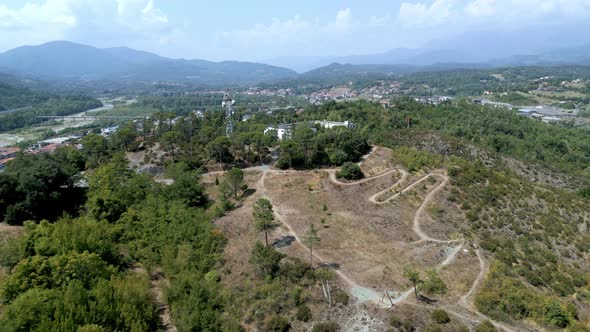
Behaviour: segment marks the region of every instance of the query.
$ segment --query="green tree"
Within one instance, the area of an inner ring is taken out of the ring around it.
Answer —
[[[279,264],[284,255],[273,248],[269,246],[266,246],[259,241],[257,241],[254,246],[250,259],[250,263],[256,266],[257,272],[261,277],[268,276],[274,277],[279,269]]]
[[[165,150],[169,152],[174,163],[176,160],[176,150],[181,139],[181,134],[176,131],[169,131],[162,135],[160,141]]]
[[[347,163],[344,163],[340,170],[337,174],[338,177],[344,178],[348,180],[357,180],[361,179],[365,176],[364,175],[358,164],[350,162],[345,162]]]
[[[118,146],[122,147],[126,151],[130,151],[131,146],[137,141],[138,133],[133,123],[121,127],[119,130],[117,130],[113,136],[113,140]]]
[[[497,332],[497,330],[494,326],[489,320],[486,320],[476,327],[475,332]]]
[[[414,290],[416,298],[416,299],[420,299],[418,297],[418,286],[422,284],[423,282],[418,271],[414,270],[412,267],[408,266],[404,269],[403,275],[406,279],[412,283]]]
[[[94,134],[90,134],[83,137],[81,141],[83,147],[83,151],[87,154],[88,160],[88,167],[93,168],[100,166],[107,159],[109,155],[109,150],[107,144],[107,140],[103,137],[99,135]]]
[[[209,200],[204,188],[200,181],[200,176],[198,172],[184,171],[180,171],[173,175],[174,182],[170,185],[166,187],[166,191],[170,199],[175,199],[182,200],[187,206],[194,207],[205,206]]]
[[[313,249],[315,245],[320,243],[320,238],[318,234],[318,229],[312,224],[310,224],[309,228],[305,233],[303,237],[303,241],[305,245],[309,248],[310,256],[310,267],[313,268]]]
[[[235,199],[236,198],[238,197],[238,192],[240,189],[242,185],[244,178],[244,174],[242,170],[238,168],[234,167],[227,172],[226,171],[225,178],[225,182],[229,187],[233,193]]]
[[[426,277],[423,284],[420,286],[420,290],[430,295],[441,295],[446,293],[447,287],[443,280],[440,277],[435,269],[432,269],[427,272]]]
[[[209,156],[218,162],[230,162],[233,160],[233,156],[230,151],[231,144],[231,140],[227,137],[223,136],[219,136],[207,144],[206,148],[209,154]]]
[[[431,314],[431,318],[438,324],[446,324],[450,322],[451,320],[448,314],[445,310],[441,309],[434,309]]]
[[[304,150],[302,146],[297,142],[293,140],[285,140],[280,143],[280,155],[279,160],[276,162],[280,164],[285,164],[289,167],[293,167],[293,166],[301,164],[304,160]]]
[[[268,233],[278,227],[278,223],[275,222],[275,218],[272,203],[267,199],[261,198],[256,201],[253,210],[253,214],[255,221],[255,229],[259,232],[264,232],[265,236],[265,241],[267,246],[269,245],[268,240]]]

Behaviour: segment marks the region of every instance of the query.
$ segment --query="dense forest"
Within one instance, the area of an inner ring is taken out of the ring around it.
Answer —
[[[272,161],[272,151],[279,151],[274,165],[280,168],[310,168],[344,165],[338,175],[355,180],[363,176],[350,162],[356,161],[376,143],[393,149],[392,158],[411,172],[445,167],[453,185],[449,199],[460,206],[468,223],[462,231],[469,240],[480,245],[492,259],[490,271],[474,301],[481,312],[499,321],[530,320],[549,328],[588,331],[579,320],[590,306],[588,255],[590,235],[579,227],[587,224],[587,213],[590,209],[589,187],[590,133],[581,129],[547,124],[509,112],[460,102],[434,106],[421,105],[410,99],[398,99],[391,110],[366,101],[323,104],[309,107],[302,113],[282,111],[237,122],[233,136],[226,138],[223,112],[207,111],[200,118],[189,111],[197,104],[196,100],[147,98],[142,102],[159,111],[142,124],[128,123],[109,139],[91,134],[81,139],[82,149],[64,148],[51,155],[19,155],[0,176],[0,214],[5,222],[25,225],[24,236],[1,242],[0,264],[11,271],[0,286],[0,300],[4,307],[0,324],[4,330],[146,331],[160,328],[156,301],[150,289],[164,275],[163,298],[179,331],[241,331],[242,318],[262,331],[288,331],[291,321],[311,319],[310,305],[322,302],[303,290],[336,277],[327,269],[312,270],[308,264],[286,256],[261,242],[256,244],[248,262],[257,272],[246,287],[231,291],[221,286],[219,273],[226,273],[222,254],[226,239],[212,221],[241,204],[249,192],[240,167]],[[172,185],[157,184],[150,176],[132,171],[123,153],[159,147],[164,156],[147,156],[143,162],[160,164],[174,181]],[[264,233],[276,227],[270,202],[257,201],[253,213],[257,229]],[[219,165],[230,170],[215,180],[218,196],[208,196],[200,174]],[[267,126],[280,123],[293,124],[293,137],[282,141],[262,133]],[[356,129],[326,129],[306,124],[307,120],[354,121]],[[334,289],[335,302],[348,303],[348,296],[343,290]],[[331,331],[333,322],[319,323],[317,331]],[[311,244],[316,240],[312,226],[304,238]],[[553,177],[566,180],[551,182]]]
[[[35,116],[43,115],[56,116],[66,116],[102,106],[102,102],[97,99],[91,97],[80,95],[74,95],[60,96],[34,90],[14,84],[2,82],[0,80],[0,131],[7,131],[24,127],[47,121],[47,119],[37,118]]]

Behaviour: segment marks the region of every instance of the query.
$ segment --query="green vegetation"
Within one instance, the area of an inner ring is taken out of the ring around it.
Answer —
[[[0,132],[7,131],[28,126],[47,121],[47,119],[35,118],[40,115],[55,116],[66,116],[92,109],[97,108],[102,106],[102,102],[94,98],[83,96],[68,96],[62,97],[52,96],[41,103],[24,105],[25,108],[10,112],[0,113]],[[28,100],[16,105],[21,105],[29,103],[28,96],[21,96]],[[34,98],[31,103],[41,101]]]
[[[202,208],[208,201],[204,199],[192,199],[204,195],[191,181],[179,181],[169,188],[158,185],[148,178],[129,171],[120,158],[115,158],[94,170],[89,180],[86,207],[79,218],[63,217],[53,222],[25,223],[25,235],[21,240],[2,243],[7,252],[18,253],[18,257],[3,262],[13,266],[12,271],[1,285],[1,300],[6,306],[0,322],[3,330],[30,330],[35,331],[84,329],[134,331],[155,330],[159,323],[147,272],[160,268],[171,286],[164,289],[165,297],[179,330],[198,330],[221,331],[223,324],[219,309],[224,305],[215,285],[218,281],[204,276],[217,264],[225,240],[212,227],[209,216]],[[85,158],[67,159],[75,151],[64,150],[53,155],[20,155],[3,176],[12,176],[32,187],[8,187],[2,190],[26,190],[23,195],[34,195],[40,203],[52,205],[50,211],[63,211],[66,202],[60,189],[67,189],[60,180],[46,179],[46,173],[68,183],[75,183],[78,169],[70,164],[85,165]],[[35,181],[55,185],[55,187],[39,187]],[[39,221],[44,215],[31,215],[26,217]],[[48,196],[57,201],[41,200]],[[52,212],[55,219],[62,212]]]
[[[408,266],[404,269],[403,275],[412,285],[413,286],[416,299],[418,299],[418,288],[423,282],[418,271],[414,270],[412,267]]]
[[[318,234],[318,229],[313,225],[315,224],[310,224],[309,228],[308,229],[305,233],[303,237],[303,243],[309,248],[310,262],[310,267],[313,268],[313,249],[315,245],[319,244],[321,240]]]
[[[494,326],[489,320],[486,320],[476,327],[475,332],[496,332],[497,330]]]
[[[349,162],[346,162],[337,173],[337,177],[339,178],[343,178],[349,180],[357,180],[361,179],[365,176],[364,175],[358,164]]]
[[[517,106],[526,106],[537,105],[538,103],[536,99],[530,96],[523,93],[513,92],[509,92],[511,93],[501,94],[495,97],[496,101],[508,103]]]
[[[280,225],[274,221],[275,219],[272,205],[270,201],[263,198],[261,198],[256,201],[253,211],[253,215],[255,220],[255,229],[260,232],[264,232],[265,236],[265,240],[266,246],[269,246],[268,239],[268,233]]]
[[[505,320],[530,318],[548,326],[577,326],[575,310],[587,310],[588,300],[582,296],[571,301],[573,294],[588,294],[587,280],[589,272],[583,258],[590,242],[589,233],[578,231],[588,226],[585,211],[590,210],[590,202],[585,195],[590,175],[587,166],[590,159],[590,136],[585,130],[545,124],[519,115],[514,112],[484,108],[461,102],[436,106],[425,106],[406,99],[396,100],[396,108],[389,111],[370,103],[328,103],[305,112],[318,117],[348,118],[357,121],[357,130],[370,132],[369,140],[393,148],[393,159],[412,170],[447,168],[453,188],[447,198],[461,207],[467,219],[465,232],[496,258],[495,266],[511,267],[498,269],[489,275],[475,301],[480,310],[496,319]],[[564,187],[539,182],[538,178],[569,179],[551,183],[563,183]],[[406,272],[406,278],[418,286],[422,280],[418,274]],[[522,162],[534,171],[528,172],[515,168],[510,160]],[[435,294],[445,288],[436,286],[426,286]],[[411,126],[407,129],[407,118],[411,118]],[[502,302],[515,300],[520,304]]]
[[[214,331],[239,330],[242,322],[258,330],[283,331],[290,327],[289,317],[304,321],[313,318],[309,306],[347,304],[350,297],[340,289],[329,291],[333,273],[323,268],[313,272],[313,251],[321,240],[313,224],[302,238],[310,253],[310,264],[283,255],[267,243],[250,243],[251,252],[241,261],[242,271],[230,271],[223,256],[225,240],[211,221],[243,202],[248,193],[241,167],[271,160],[271,151],[279,147],[278,167],[342,166],[340,177],[355,179],[363,177],[355,162],[376,143],[393,149],[393,160],[413,171],[446,168],[452,185],[447,198],[465,213],[466,223],[457,225],[464,236],[486,250],[492,261],[490,272],[474,300],[479,310],[497,320],[530,319],[550,328],[577,328],[590,298],[586,254],[590,249],[587,220],[590,152],[590,135],[584,130],[544,124],[509,111],[493,110],[460,102],[428,107],[406,99],[395,100],[396,107],[388,110],[368,101],[332,103],[307,108],[302,116],[288,111],[256,116],[247,122],[237,121],[234,135],[226,137],[222,112],[207,112],[200,118],[190,112],[195,105],[178,98],[178,110],[170,111],[162,106],[174,104],[162,96],[151,101],[151,108],[161,110],[140,125],[125,125],[109,140],[93,134],[82,138],[83,149],[60,148],[55,154],[19,155],[0,176],[0,216],[9,223],[25,224],[25,236],[0,243],[0,264],[11,270],[0,286],[0,299],[4,306],[0,326],[6,330],[101,330],[140,331],[157,329],[159,325],[153,288],[156,283],[179,331]],[[263,132],[268,124],[296,123],[311,119],[350,120],[358,126],[354,130],[343,128],[313,130],[305,125],[295,128],[293,138],[280,142]],[[145,163],[164,167],[174,182],[167,187],[129,169],[123,152],[146,150]],[[408,267],[403,276],[413,285],[415,295],[443,295],[448,288],[434,270],[424,275]],[[271,201],[258,200],[253,211],[254,227],[266,235],[275,225]],[[211,189],[219,197],[208,197],[199,179],[204,167],[231,169]],[[395,318],[391,324],[401,330],[414,330],[412,321]],[[337,330],[337,323],[314,323],[313,331]],[[443,313],[432,314],[434,322],[446,321]],[[493,331],[493,326],[484,322],[477,331]],[[160,146],[164,156],[157,156],[149,149]],[[567,178],[563,181],[540,181],[547,177]],[[220,279],[228,278],[232,284],[223,288]],[[188,116],[175,119],[182,110]],[[428,329],[441,329],[434,323]]]
[[[526,288],[518,278],[510,272],[506,266],[499,262],[494,262],[490,270],[490,274],[486,280],[482,291],[478,293],[475,300],[478,307],[485,313],[496,319],[503,319],[510,318],[515,319],[532,318],[540,323],[559,328],[565,328],[571,325],[577,318],[577,310],[574,304],[562,304],[557,298],[532,292]]]
[[[42,153],[35,155],[29,155],[21,154],[9,164],[6,172],[0,173],[0,219],[10,224],[22,224],[27,220],[40,220],[45,219],[54,220],[66,213],[75,214],[80,205],[84,203],[84,190],[77,185],[79,178],[78,173],[84,169],[84,156],[74,148],[60,148],[53,154]]]
[[[432,320],[438,324],[446,324],[450,322],[451,320],[448,314],[445,310],[441,309],[436,309],[432,311],[431,316]]]
[[[336,322],[330,321],[326,322],[320,322],[315,324],[312,329],[312,332],[337,332],[339,328],[339,326]]]
[[[426,277],[422,284],[420,285],[419,289],[428,295],[441,295],[447,293],[447,286],[439,276],[436,270],[432,269],[427,272]]]

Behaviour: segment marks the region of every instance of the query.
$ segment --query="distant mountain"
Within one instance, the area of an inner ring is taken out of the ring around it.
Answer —
[[[214,62],[199,60],[170,59],[153,54],[124,47],[101,49],[89,46],[63,41],[57,41],[35,46],[23,46],[0,54],[0,71],[20,75],[25,75],[47,79],[86,80],[97,81],[104,80],[130,82],[146,81],[161,82],[165,81],[182,82],[188,82],[205,85],[216,84],[231,84],[254,83],[293,78],[297,75],[294,71],[287,69],[264,64],[232,61],[220,62]]]
[[[462,64],[504,66],[567,64],[578,65],[590,65],[590,39],[579,32],[584,31],[590,31],[590,22],[582,21],[573,21],[569,24],[561,24],[557,25],[550,22],[537,25],[519,28],[498,26],[487,29],[472,30],[443,40],[434,40],[419,48],[410,49],[406,48],[395,48],[381,53],[346,56],[319,57],[282,57],[274,59],[269,62],[299,71],[303,68],[310,70],[326,66],[333,63],[360,65],[369,64],[404,64],[418,66],[426,66],[438,64]]]
[[[408,65],[396,65],[374,64],[368,64],[358,65],[334,63],[329,65],[314,69],[299,76],[302,78],[326,78],[328,77],[333,78],[337,77],[358,76],[376,74],[401,74],[415,72],[419,67]]]

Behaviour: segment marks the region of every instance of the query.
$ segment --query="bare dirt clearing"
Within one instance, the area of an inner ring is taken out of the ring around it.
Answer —
[[[347,285],[351,294],[356,298],[357,318],[367,321],[364,303],[377,305],[373,308],[390,307],[390,301],[383,297],[387,291],[395,304],[410,303],[430,310],[442,306],[467,326],[473,327],[485,318],[470,303],[486,272],[481,253],[463,239],[461,230],[465,225],[465,219],[457,206],[449,202],[449,179],[442,170],[421,174],[411,174],[392,165],[389,150],[377,147],[361,164],[362,171],[370,177],[354,182],[346,182],[336,179],[336,170],[294,171],[261,170],[247,173],[250,187],[257,191],[244,200],[242,206],[215,222],[230,240],[226,250],[226,272],[230,275],[223,281],[230,285],[239,280],[244,273],[251,273],[248,258],[255,240],[262,240],[262,236],[254,231],[252,225],[252,205],[258,197],[266,197],[272,201],[277,219],[283,224],[271,235],[271,241],[281,243],[278,249],[292,257],[309,260],[309,251],[300,240],[312,223],[319,228],[320,244],[314,251],[314,265],[331,266]],[[412,290],[403,275],[405,266],[413,266],[423,272],[435,268],[449,288],[448,293],[430,304],[415,301]],[[354,322],[346,325],[345,330],[358,330]],[[498,328],[511,331],[510,327],[494,322]],[[211,182],[217,174],[211,174],[206,181]],[[380,324],[370,323],[374,328]]]

